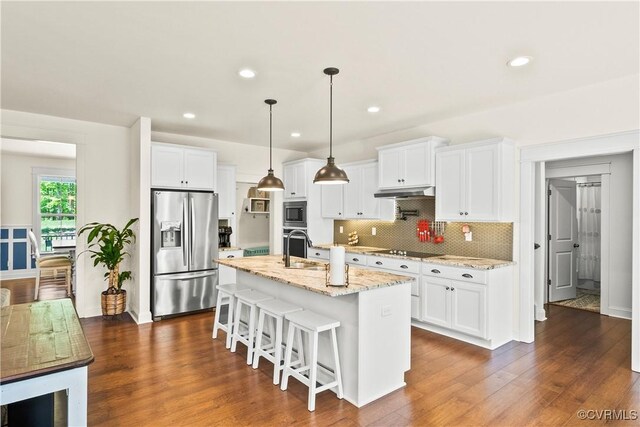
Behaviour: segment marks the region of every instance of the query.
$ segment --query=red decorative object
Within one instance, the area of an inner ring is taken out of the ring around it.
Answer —
[[[430,242],[431,240],[431,232],[429,222],[428,220],[419,220],[417,224],[417,236],[420,242]]]

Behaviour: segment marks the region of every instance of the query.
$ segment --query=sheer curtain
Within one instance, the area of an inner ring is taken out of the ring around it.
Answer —
[[[578,278],[600,282],[600,247],[601,213],[601,188],[599,184],[578,184],[577,191],[577,210],[579,251],[578,256]]]

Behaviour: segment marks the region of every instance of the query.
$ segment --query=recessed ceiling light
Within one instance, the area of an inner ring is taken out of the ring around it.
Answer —
[[[292,132],[291,135],[291,137],[297,138],[301,136],[301,133],[297,132]]]
[[[187,112],[183,114],[183,117],[187,119],[193,119],[195,118],[195,114],[193,113]]]
[[[367,111],[370,113],[376,113],[380,111],[380,107],[376,106],[371,106],[367,108]]]
[[[513,67],[520,67],[528,64],[532,59],[531,57],[527,56],[518,56],[508,61],[507,65]]]
[[[254,78],[256,74],[255,71],[254,71],[250,69],[246,68],[240,70],[239,73],[240,76],[247,79]]]

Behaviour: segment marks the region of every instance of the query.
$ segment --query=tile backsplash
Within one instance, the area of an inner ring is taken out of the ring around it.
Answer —
[[[402,220],[389,221],[369,220],[334,220],[334,242],[346,244],[348,240],[348,233],[354,231],[358,232],[360,246],[369,246],[422,252],[507,260],[512,260],[513,240],[513,223],[455,222],[445,223],[444,242],[437,244],[430,242],[420,242],[416,234],[417,222],[422,219],[433,221],[435,217],[435,198],[422,198],[421,199],[397,200],[397,206],[404,210],[418,210],[418,216],[408,216],[406,221]],[[461,229],[464,224],[468,224],[473,234],[473,241],[467,242]],[[372,227],[376,227],[376,235],[372,236]],[[339,232],[340,225],[344,227],[344,233]]]

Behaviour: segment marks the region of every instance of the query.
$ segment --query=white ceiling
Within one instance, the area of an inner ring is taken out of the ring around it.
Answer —
[[[279,100],[274,109],[274,146],[307,152],[328,142],[329,79],[321,71],[328,66],[339,67],[341,73],[334,78],[334,136],[336,143],[344,143],[428,123],[432,121],[639,73],[639,37],[638,2],[213,2],[1,2],[2,108],[129,126],[140,116],[151,117],[154,130],[262,145],[268,144],[268,107],[262,102],[266,97]],[[534,62],[520,70],[504,66],[508,59],[516,55],[534,56]],[[237,71],[247,65],[259,73],[253,81],[238,78]],[[374,116],[365,110],[371,104],[381,105],[382,111]],[[186,120],[181,115],[188,111],[196,113],[196,120]],[[303,133],[298,140],[288,136],[293,130]]]

